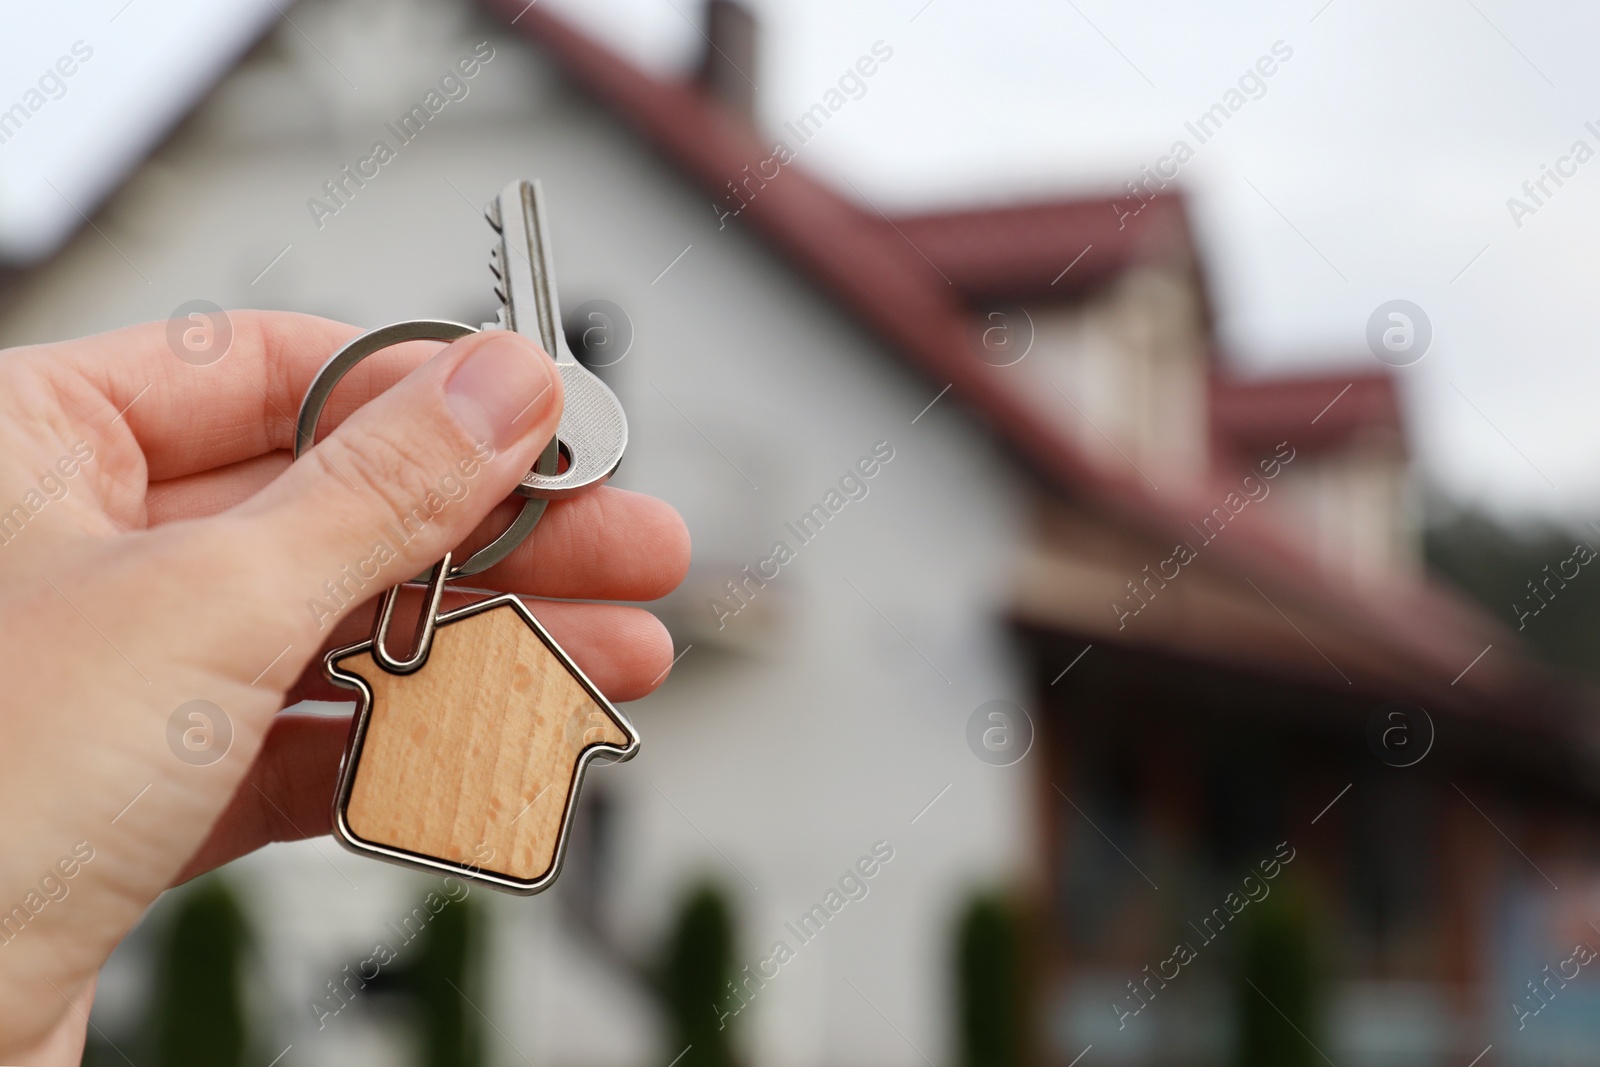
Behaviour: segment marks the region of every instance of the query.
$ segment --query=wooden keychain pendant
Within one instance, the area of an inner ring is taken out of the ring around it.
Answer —
[[[637,732],[571,660],[517,596],[506,594],[436,614],[449,556],[434,570],[419,632],[419,650],[409,661],[390,660],[384,644],[397,590],[386,593],[373,638],[327,655],[328,677],[357,691],[361,695],[335,801],[335,831],[347,847],[387,859],[470,878],[513,892],[536,893],[558,875],[581,781],[588,764],[595,759],[628,760],[640,749]]]

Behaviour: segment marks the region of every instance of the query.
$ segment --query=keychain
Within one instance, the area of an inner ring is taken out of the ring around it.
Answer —
[[[412,653],[402,660],[391,656],[386,642],[400,586],[384,593],[371,639],[329,652],[324,662],[329,679],[360,694],[334,800],[334,836],[358,853],[530,895],[548,887],[559,873],[582,779],[590,761],[632,759],[641,744],[635,728],[594,686],[515,594],[495,596],[439,614],[445,582],[483,571],[503,559],[533,530],[550,500],[569,497],[601,484],[616,470],[627,442],[627,421],[614,393],[575,359],[561,332],[548,229],[538,182],[510,184],[485,212],[497,235],[490,259],[501,313],[483,328],[505,328],[536,338],[554,358],[566,393],[557,433],[517,488],[526,501],[512,526],[472,557],[454,566],[450,553],[422,577],[427,586]],[[416,320],[370,330],[345,345],[318,371],[298,414],[295,457],[311,448],[321,412],[339,379],[361,360],[382,349],[411,340],[452,341],[477,331],[472,326],[440,320]]]

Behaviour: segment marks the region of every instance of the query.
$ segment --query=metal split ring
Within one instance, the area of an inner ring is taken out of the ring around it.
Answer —
[[[298,412],[294,451],[296,460],[312,447],[318,423],[326,403],[342,377],[359,362],[382,349],[410,341],[425,340],[450,342],[477,332],[472,326],[447,320],[411,320],[369,330],[346,343],[318,371]],[[446,562],[445,580],[477,574],[502,561],[527,537],[540,520],[548,504],[546,499],[527,498],[517,517],[507,529],[486,546],[453,568]],[[553,436],[533,468],[541,474],[556,474],[559,467],[559,445]],[[425,581],[434,575],[434,567],[413,580]]]

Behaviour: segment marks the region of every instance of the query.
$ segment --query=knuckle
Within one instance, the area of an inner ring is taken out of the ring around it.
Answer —
[[[366,500],[397,518],[406,514],[425,498],[428,491],[428,481],[420,463],[406,443],[393,435],[376,429],[363,428],[360,432],[332,437],[317,447],[317,453],[333,475]]]

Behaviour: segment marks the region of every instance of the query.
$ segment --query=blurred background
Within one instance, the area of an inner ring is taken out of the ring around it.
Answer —
[[[152,319],[213,330],[227,307],[289,308],[361,323],[493,316],[483,204],[519,176],[546,184],[568,341],[623,399],[635,436],[617,483],[668,498],[690,523],[696,559],[684,588],[660,604],[680,657],[660,692],[627,708],[645,738],[639,759],[589,776],[565,874],[549,894],[515,899],[356,858],[325,839],[270,847],[166,895],[104,969],[86,1063],[541,1065],[556,1067],[933,1067],[1592,1063],[1600,1044],[1600,756],[1593,644],[1600,635],[1600,420],[1595,419],[1593,239],[1600,230],[1600,88],[1586,53],[1600,14],[1572,3],[1181,3],[711,0],[101,1],[12,14],[0,63],[0,346],[44,342]]]

